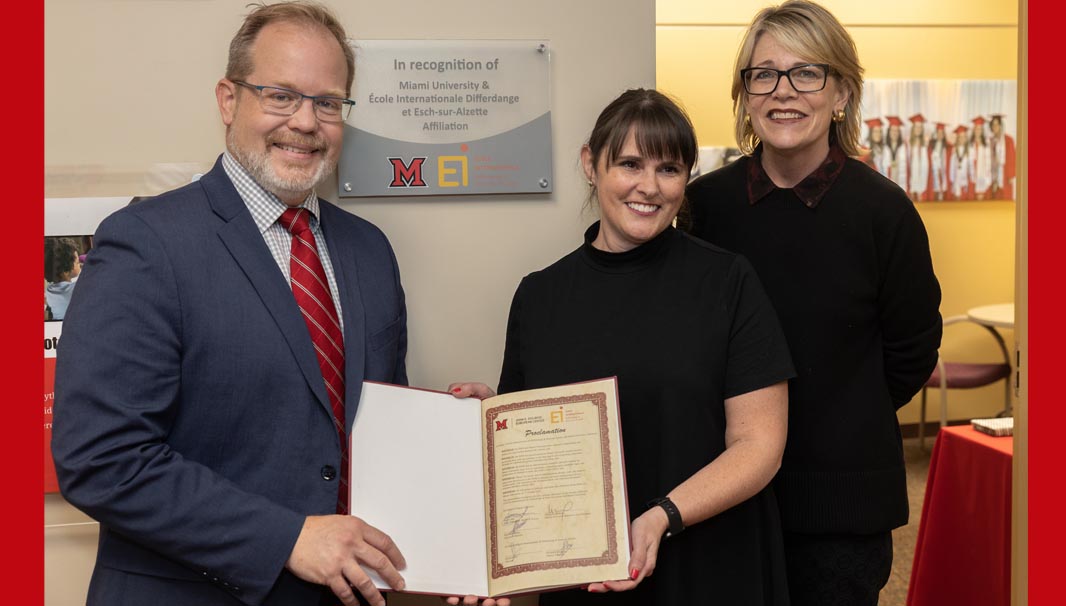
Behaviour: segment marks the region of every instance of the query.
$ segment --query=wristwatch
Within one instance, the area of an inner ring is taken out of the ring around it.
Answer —
[[[669,497],[658,497],[648,502],[647,509],[657,506],[661,507],[665,512],[667,516],[669,526],[664,536],[671,537],[681,533],[685,528],[681,515],[675,504],[671,501]]]

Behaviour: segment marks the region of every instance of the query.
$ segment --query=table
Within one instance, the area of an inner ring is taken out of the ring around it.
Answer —
[[[1013,437],[990,437],[967,425],[942,428],[938,435],[932,454],[916,544],[907,602],[908,606],[940,606],[956,604],[970,606],[1010,606],[1012,462]]]
[[[970,319],[980,324],[991,327],[1006,328],[1013,328],[1014,324],[1015,312],[1013,303],[1005,303],[975,307],[968,310],[967,315]]]

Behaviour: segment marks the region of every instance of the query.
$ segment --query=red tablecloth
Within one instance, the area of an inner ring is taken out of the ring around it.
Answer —
[[[908,606],[1010,606],[1011,507],[1013,438],[1009,437],[994,437],[975,431],[969,425],[940,429],[932,454],[915,552],[907,602]]]

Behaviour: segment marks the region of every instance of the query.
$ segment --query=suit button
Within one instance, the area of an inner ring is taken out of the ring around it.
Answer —
[[[320,470],[322,478],[327,481],[332,481],[336,476],[336,470],[333,466],[329,465],[325,465]]]

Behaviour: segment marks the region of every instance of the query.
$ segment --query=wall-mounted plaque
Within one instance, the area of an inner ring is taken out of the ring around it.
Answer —
[[[353,97],[357,102],[347,121],[343,150],[338,169],[338,195],[345,197],[551,192],[553,188],[550,97],[550,46],[546,40],[359,40],[352,43],[356,59]]]

